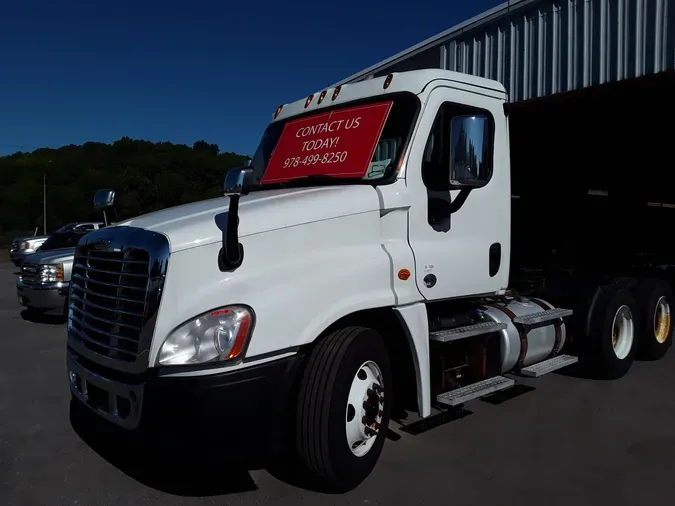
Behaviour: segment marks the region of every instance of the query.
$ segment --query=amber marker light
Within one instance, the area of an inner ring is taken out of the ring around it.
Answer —
[[[406,269],[400,269],[398,273],[398,278],[401,280],[405,281],[409,279],[411,275],[411,274],[410,270]]]
[[[390,85],[393,79],[393,74],[389,74],[386,78],[383,85],[383,89],[387,89]]]
[[[341,90],[341,86],[337,86],[334,91],[332,97],[332,101],[336,100]]]
[[[235,341],[233,346],[226,358],[229,360],[238,357],[242,352],[247,340],[252,321],[250,313],[245,313],[240,316],[238,330],[237,328]]]

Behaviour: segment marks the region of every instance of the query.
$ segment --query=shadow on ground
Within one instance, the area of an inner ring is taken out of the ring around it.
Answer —
[[[482,398],[482,402],[494,405],[498,405],[535,390],[537,389],[533,386],[522,384],[516,384],[516,385],[508,389],[494,393]]]
[[[23,320],[28,321],[34,323],[52,325],[62,325],[66,323],[67,319],[63,314],[57,314],[47,313],[35,310],[25,309],[21,311],[20,315]]]
[[[220,455],[215,451],[197,451],[195,447],[202,445],[213,449],[210,439],[202,434],[195,434],[191,451],[173,446],[163,448],[152,445],[141,439],[130,439],[123,431],[101,421],[91,413],[71,402],[70,409],[70,422],[77,435],[102,458],[131,478],[147,486],[162,492],[185,497],[202,497],[226,495],[258,490],[247,469],[235,468],[223,464],[223,447],[218,448]]]
[[[329,494],[337,492],[310,478],[297,458],[291,455],[285,455],[273,461],[247,462],[238,466],[227,464],[227,443],[214,443],[212,439],[202,434],[195,434],[193,440],[188,442],[189,450],[178,443],[162,447],[149,442],[140,435],[132,439],[127,432],[101,420],[87,409],[71,400],[70,409],[70,423],[77,435],[99,456],[131,478],[158,491],[184,497],[222,496],[259,490],[250,474],[251,470],[265,469],[276,479],[292,486],[310,491]],[[401,436],[390,429],[386,438],[397,442]],[[241,454],[235,454],[233,458],[241,458]]]

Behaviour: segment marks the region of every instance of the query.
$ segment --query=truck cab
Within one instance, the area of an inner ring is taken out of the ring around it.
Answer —
[[[292,450],[315,480],[339,491],[355,487],[372,471],[382,448],[389,419],[400,409],[412,409],[427,418],[435,405],[450,410],[466,401],[514,385],[510,372],[533,376],[574,363],[578,357],[563,353],[569,341],[565,321],[573,313],[539,298],[522,296],[510,289],[511,217],[510,155],[506,89],[498,82],[444,70],[422,70],[395,74],[323,90],[278,108],[249,166],[228,172],[224,197],[153,212],[86,234],[76,248],[70,292],[67,364],[73,401],[119,427],[158,436],[172,434],[169,444],[194,441],[195,429],[212,446],[217,436],[224,437],[229,456],[258,449],[276,455]],[[616,321],[625,334],[630,330],[630,314],[624,311]]]

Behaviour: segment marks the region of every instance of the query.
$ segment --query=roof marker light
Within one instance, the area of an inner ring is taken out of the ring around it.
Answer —
[[[274,119],[276,119],[278,117],[282,110],[284,106],[282,103],[277,109],[274,115]]]
[[[325,97],[327,92],[325,89],[324,91],[322,91],[320,95],[317,103],[320,104],[321,104]]]
[[[383,89],[387,89],[390,85],[393,79],[393,74],[389,74],[386,78],[383,85]]]
[[[309,95],[306,100],[305,105],[304,107],[307,108],[310,104],[314,96],[313,94],[311,95]]]
[[[333,102],[338,96],[341,90],[341,86],[337,86],[334,91],[332,97]]]

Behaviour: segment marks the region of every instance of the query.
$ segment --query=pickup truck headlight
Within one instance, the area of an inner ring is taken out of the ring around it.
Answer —
[[[60,264],[39,265],[39,281],[42,283],[50,283],[62,281],[64,280],[64,273],[63,264],[59,263]]]
[[[159,365],[182,365],[197,364],[215,361],[225,361],[235,359],[241,356],[248,341],[253,325],[253,314],[251,310],[243,306],[228,306],[207,312],[183,324],[171,332],[161,347],[158,358]]]

